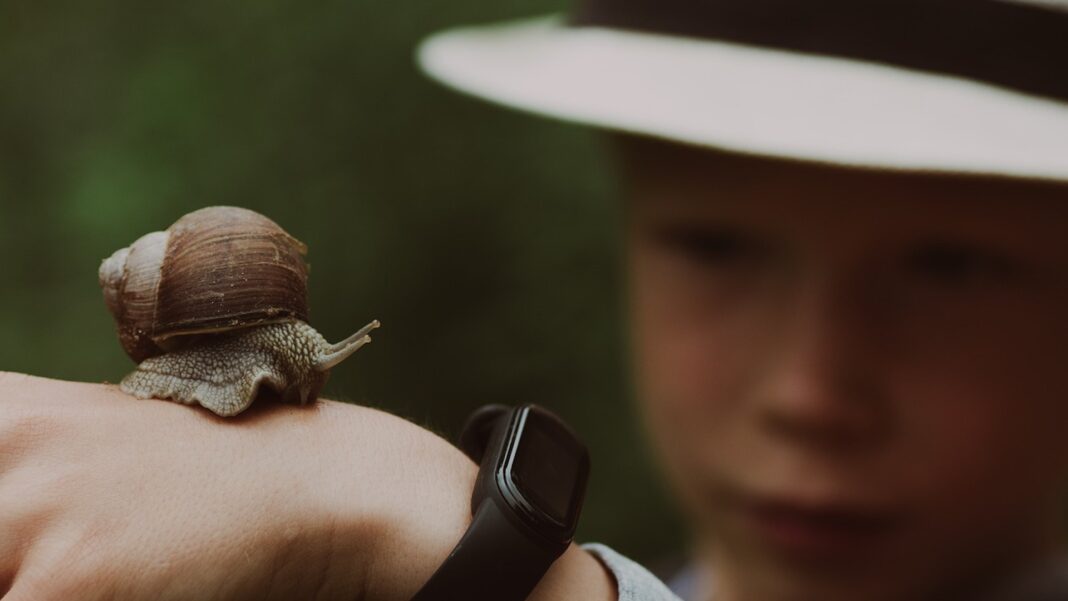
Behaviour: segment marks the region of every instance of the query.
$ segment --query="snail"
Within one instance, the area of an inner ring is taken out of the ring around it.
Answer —
[[[103,261],[98,274],[105,301],[116,322],[121,345],[138,366],[119,383],[122,391],[142,399],[155,398],[202,406],[220,416],[235,416],[249,407],[263,387],[271,389],[285,401],[305,403],[316,399],[332,368],[371,340],[369,332],[380,325],[376,319],[337,344],[331,344],[308,324],[306,246],[262,214],[238,207],[209,207],[185,215],[166,230],[147,234]]]

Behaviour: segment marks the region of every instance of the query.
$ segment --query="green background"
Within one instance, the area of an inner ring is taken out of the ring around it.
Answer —
[[[183,213],[210,204],[235,204],[262,211],[309,245],[311,321],[330,339],[339,339],[374,317],[384,323],[373,344],[333,371],[326,395],[385,408],[446,434],[453,434],[469,411],[486,402],[539,402],[561,413],[588,440],[595,465],[579,539],[604,541],[653,566],[683,549],[682,529],[647,458],[629,387],[620,259],[620,210],[611,172],[596,132],[517,114],[451,93],[419,75],[413,63],[413,48],[423,36],[446,27],[565,10],[562,2],[466,0],[460,2],[294,1],[149,3],[129,1],[92,3],[0,2],[0,275],[0,368],[56,378],[115,382],[133,366],[118,345],[95,280],[100,260],[144,233],[165,228]]]

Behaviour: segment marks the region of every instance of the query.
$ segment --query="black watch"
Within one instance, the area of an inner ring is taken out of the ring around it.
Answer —
[[[470,600],[519,601],[526,599],[553,562],[567,549],[573,538],[584,497],[590,466],[589,455],[585,446],[565,423],[549,411],[530,403],[514,408],[490,404],[477,410],[468,418],[459,441],[460,448],[480,466],[472,498],[472,523],[457,545],[412,601],[451,601]]]

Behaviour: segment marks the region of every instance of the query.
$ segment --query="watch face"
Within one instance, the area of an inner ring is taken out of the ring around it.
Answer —
[[[523,499],[559,527],[573,532],[583,498],[589,467],[588,453],[584,445],[553,415],[534,407],[526,407],[519,413],[515,439],[510,464],[506,468],[509,479]]]

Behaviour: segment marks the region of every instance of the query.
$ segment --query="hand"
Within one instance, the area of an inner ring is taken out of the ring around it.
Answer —
[[[469,499],[477,467],[446,441],[404,420],[376,410],[326,401],[305,408],[265,402],[239,417],[224,420],[198,409],[163,401],[138,401],[110,386],[62,382],[0,372],[0,591],[5,601],[187,599],[331,599],[406,600],[422,585],[459,539],[470,520]],[[614,599],[611,581],[593,558],[574,546],[554,566],[532,598]]]
[[[415,582],[379,568],[374,561],[401,554],[402,541],[430,547],[454,544],[455,531],[462,528],[475,467],[445,441],[401,419],[374,410],[326,401],[305,408],[269,403],[237,419],[223,420],[198,409],[161,401],[138,401],[109,386],[52,381],[5,373],[0,376],[0,591],[11,588],[4,601],[68,599],[273,599],[352,598],[402,599]],[[414,576],[433,571],[432,559],[408,562]],[[455,486],[434,486],[442,478],[455,479]],[[414,511],[402,520],[397,512]]]

